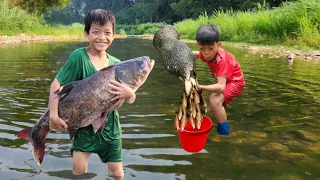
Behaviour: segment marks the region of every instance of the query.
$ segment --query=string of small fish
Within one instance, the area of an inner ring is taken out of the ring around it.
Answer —
[[[184,42],[180,41],[178,32],[173,26],[169,25],[165,25],[160,27],[158,31],[154,34],[153,43],[154,47],[160,52],[161,56],[164,60],[164,65],[166,70],[172,74],[180,78],[184,83],[185,87],[182,93],[180,106],[177,110],[174,124],[175,128],[183,130],[189,119],[190,124],[194,130],[194,128],[200,129],[203,117],[207,112],[207,104],[204,98],[203,99],[202,91],[197,88],[196,83],[197,79],[195,71],[195,58],[191,50]]]

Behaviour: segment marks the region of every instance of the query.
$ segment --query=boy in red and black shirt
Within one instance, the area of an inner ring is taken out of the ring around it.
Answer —
[[[196,38],[199,51],[193,51],[195,57],[200,59],[204,62],[207,63],[212,75],[216,80],[216,84],[207,85],[203,85],[197,84],[197,86],[200,90],[212,92],[212,94],[209,99],[211,107],[211,112],[215,115],[217,122],[217,130],[218,134],[230,136],[225,108],[236,96],[240,95],[242,91],[245,84],[243,73],[238,62],[234,56],[222,48],[221,47],[221,43],[219,40],[219,31],[216,25],[202,25],[197,31]]]

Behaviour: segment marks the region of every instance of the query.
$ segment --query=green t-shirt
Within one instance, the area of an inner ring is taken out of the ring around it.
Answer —
[[[88,55],[85,47],[75,50],[71,55],[65,65],[61,69],[59,73],[55,76],[62,86],[74,81],[81,80],[90,76],[97,72],[96,68],[93,65]],[[75,140],[78,138],[82,139],[81,141],[85,140],[89,142],[96,141],[98,140],[100,143],[102,139],[109,143],[113,140],[121,138],[122,133],[119,121],[119,115],[116,109],[108,114],[106,123],[103,131],[101,134],[100,132],[94,133],[92,125],[83,128],[79,128],[76,134]],[[108,54],[109,62],[109,66],[121,62],[120,60]],[[83,147],[86,145],[82,143]]]

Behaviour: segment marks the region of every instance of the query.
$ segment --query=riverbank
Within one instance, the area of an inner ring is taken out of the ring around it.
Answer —
[[[249,53],[260,54],[260,56],[267,56],[271,58],[277,58],[286,59],[289,55],[288,61],[291,61],[295,59],[299,59],[309,61],[315,61],[320,62],[320,50],[307,50],[295,49],[294,47],[280,46],[255,45],[251,44],[234,42],[223,42],[223,44],[233,46],[244,49],[246,49]],[[58,36],[48,35],[35,35],[33,34],[29,35],[23,34],[15,36],[0,36],[0,48],[5,46],[9,44],[28,43],[41,42],[48,42],[71,41],[86,41],[85,37],[82,35],[62,35]],[[116,38],[137,38],[153,40],[153,35],[116,35]],[[195,40],[183,40],[184,42],[189,43],[195,43]]]
[[[11,36],[0,36],[0,46],[3,46],[7,44],[27,43],[34,42],[39,42],[58,41],[75,41],[84,40],[84,37],[79,35],[62,35],[58,36],[50,35],[37,35],[33,34],[29,35],[23,34],[19,34],[21,35]]]
[[[42,42],[61,41],[84,41],[87,39],[82,35],[61,35],[57,36],[53,35],[43,35],[27,34],[29,35],[23,34],[19,34],[21,35],[11,36],[0,36],[0,47],[2,44],[2,46],[6,44],[28,43],[35,42]],[[117,35],[116,38],[124,38],[127,36]]]
[[[273,45],[274,46],[268,45],[257,45],[245,43],[233,42],[223,42],[223,45],[233,46],[238,48],[245,49],[250,53],[256,54],[260,54],[260,56],[267,56],[271,58],[282,59],[286,59],[290,62],[291,62],[295,59],[297,59],[309,61],[315,61],[320,62],[320,50],[303,50],[292,47],[287,46]],[[148,39],[152,40],[153,39],[153,35],[128,35],[127,38],[135,38]],[[181,40],[187,43],[196,43],[196,41],[194,40]]]

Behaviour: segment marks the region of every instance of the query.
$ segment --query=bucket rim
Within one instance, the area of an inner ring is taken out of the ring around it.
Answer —
[[[179,133],[189,134],[190,135],[194,135],[203,134],[208,132],[212,129],[213,125],[213,124],[212,120],[207,116],[205,115],[202,117],[206,117],[210,122],[210,126],[206,129],[204,129],[200,131],[191,131],[184,129],[182,132],[181,129],[177,130]]]

